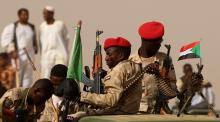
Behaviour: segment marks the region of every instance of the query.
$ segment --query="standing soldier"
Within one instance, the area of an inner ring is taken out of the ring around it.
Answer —
[[[159,69],[163,68],[162,67],[163,61],[166,57],[166,54],[158,51],[160,47],[163,40],[164,31],[164,27],[162,23],[153,21],[154,22],[147,22],[140,26],[139,30],[139,34],[141,38],[141,46],[138,50],[137,53],[131,56],[130,59],[131,60],[137,63],[141,63],[143,67],[144,67],[150,64],[155,63],[155,61],[159,62]],[[154,107],[156,103],[156,100],[158,93],[157,81],[149,79],[145,74],[144,77],[142,81],[142,97],[139,111],[143,113],[152,113],[154,110],[155,112]],[[172,62],[171,61],[168,77],[170,81],[171,85],[172,83],[175,88],[176,79],[175,72]],[[166,108],[168,107],[167,105]]]
[[[55,65],[58,64],[62,64],[67,65],[68,57],[68,52],[67,48],[68,42],[68,34],[67,29],[65,25],[62,21],[56,20],[54,18],[54,8],[50,6],[48,6],[44,8],[43,13],[45,22],[43,22],[40,26],[40,36],[41,56],[41,69],[42,77],[47,78],[49,78],[50,73],[50,69]]]
[[[34,25],[28,22],[29,17],[29,13],[27,9],[26,8],[22,8],[18,10],[18,21],[14,22],[5,27],[2,33],[1,42],[2,47],[6,48],[7,51],[10,55],[13,60],[13,61],[17,61],[14,63],[17,64],[17,69],[19,69],[20,79],[18,80],[22,82],[21,83],[16,85],[18,86],[25,87],[25,88],[30,86],[31,84],[32,86],[32,70],[31,65],[28,64],[28,59],[24,52],[23,48],[26,48],[28,51],[32,59],[34,55],[34,53],[37,54],[38,49],[37,45],[35,29]]]

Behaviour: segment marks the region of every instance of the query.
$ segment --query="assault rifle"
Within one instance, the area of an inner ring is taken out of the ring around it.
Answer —
[[[93,61],[93,68],[92,66],[93,70],[92,73],[94,77],[94,85],[91,90],[91,92],[93,92],[99,94],[103,93],[103,85],[101,81],[102,65],[102,59],[101,46],[99,42],[100,40],[99,41],[99,37],[103,32],[104,31],[97,30],[96,33],[96,47],[94,52]]]
[[[163,61],[163,66],[160,72],[161,76],[166,78],[168,75],[170,67],[171,62],[170,55],[171,45],[167,45],[165,44],[166,49],[167,47],[167,52],[166,57]]]
[[[169,108],[167,104],[166,97],[167,96],[162,95],[160,90],[159,92],[158,90],[158,93],[155,106],[154,109],[154,113],[157,114],[163,114],[167,113],[171,114],[172,112]],[[167,45],[166,43],[165,46],[167,49],[167,53],[165,59],[163,61],[162,69],[160,71],[160,76],[163,78],[168,78],[168,74],[170,69],[171,63],[170,55],[171,45],[169,44]],[[168,84],[170,83],[165,83]]]

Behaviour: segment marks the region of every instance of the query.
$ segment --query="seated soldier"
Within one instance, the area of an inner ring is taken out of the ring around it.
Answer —
[[[213,104],[213,95],[214,97],[212,90],[209,88],[211,88],[211,84],[205,80],[202,80],[201,84],[197,84],[199,85],[197,87],[200,85],[201,87],[199,91],[194,91],[193,93],[194,88],[190,85],[193,83],[193,78],[192,78],[195,73],[193,70],[193,69],[192,65],[187,63],[183,67],[183,71],[184,75],[178,80],[177,85],[180,92],[179,99],[180,97],[179,108],[180,109],[181,109],[185,102],[188,97],[192,94],[194,96],[190,99],[189,100],[187,105],[186,103],[186,106],[183,112],[187,114],[202,114],[206,113],[210,114],[212,112],[208,113],[208,104]],[[200,92],[205,96],[208,101],[208,103],[205,101],[204,100],[199,93]]]
[[[10,59],[7,53],[0,53],[0,79],[2,86],[6,88],[8,90],[14,87],[15,83],[15,71],[12,66],[10,60]]]
[[[135,80],[141,71],[141,65],[133,62],[129,60],[127,60],[129,57],[131,49],[131,45],[129,41],[121,37],[117,37],[119,38],[110,38],[105,40],[104,44],[104,48],[106,53],[106,58],[105,56],[106,63],[110,69],[107,74],[104,78],[104,94],[99,94],[87,92],[82,92],[81,94],[80,101],[83,103],[89,104],[96,107],[101,108],[99,109],[88,109],[86,113],[80,112],[75,113],[77,114],[69,115],[70,116],[76,118],[88,115],[93,115],[116,114],[134,114],[138,112],[141,96],[141,83],[139,80],[130,86],[128,84]]]
[[[41,116],[39,121],[42,122],[58,122],[58,117],[59,113],[57,112],[59,112],[58,107],[61,102],[63,98],[58,96],[57,96],[55,92],[50,99],[46,102],[44,112],[43,110],[43,115]],[[51,81],[55,90],[56,91],[56,90],[61,83],[66,79],[67,71],[67,67],[65,65],[61,64],[58,64],[56,65],[51,69],[50,78]]]
[[[45,103],[52,95],[54,90],[53,86],[50,80],[46,79],[38,79],[31,88],[16,88],[8,90],[2,97],[0,100],[0,114],[2,118],[3,122],[10,122],[14,121],[25,122],[32,122],[37,120],[38,117],[39,119],[40,114],[44,109]]]

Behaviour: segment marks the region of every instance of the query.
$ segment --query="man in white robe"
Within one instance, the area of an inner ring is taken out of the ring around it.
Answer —
[[[48,6],[44,8],[43,13],[45,21],[40,25],[40,36],[41,56],[41,76],[44,78],[49,78],[51,68],[55,65],[58,64],[62,64],[67,65],[68,59],[68,47],[67,49],[68,41],[68,34],[67,29],[65,25],[62,21],[56,20],[54,18],[54,8],[50,6]]]
[[[29,23],[28,21],[29,17],[29,13],[27,9],[26,8],[22,8],[18,10],[18,21],[17,21],[6,26],[3,31],[1,37],[1,46],[6,49],[6,50],[10,55],[13,63],[14,61],[19,62],[17,63],[19,74],[19,81],[21,81],[18,86],[26,88],[31,86],[32,84],[32,68],[28,61],[28,59],[24,52],[23,48],[26,48],[31,58],[33,59],[34,55],[34,53],[37,54],[37,48],[38,50],[36,39],[36,35],[34,27],[34,25]]]

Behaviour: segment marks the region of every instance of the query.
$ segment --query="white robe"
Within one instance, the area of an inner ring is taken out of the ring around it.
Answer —
[[[67,48],[68,40],[68,34],[67,29],[63,22],[56,20],[53,24],[49,25],[45,22],[43,22],[40,26],[40,33],[41,53],[41,76],[44,78],[49,78],[50,72],[52,67],[57,64],[62,64],[67,65],[68,59],[68,52]]]
[[[211,87],[208,88],[202,88],[202,93],[205,97],[207,100],[209,104],[213,104],[214,106],[214,97],[215,99],[214,94]],[[202,95],[199,95],[196,91],[196,93],[193,97],[191,103],[192,107],[193,106],[199,105],[198,104],[203,102],[205,100],[200,96]]]
[[[24,88],[29,87],[32,85],[32,70],[31,66],[28,62],[28,60],[23,49],[25,46],[28,51],[31,58],[33,59],[34,54],[33,41],[34,32],[33,31],[29,25],[25,25],[18,23],[17,27],[16,28],[16,35],[18,48],[19,60],[19,70],[21,85],[19,86],[26,87]],[[1,40],[1,46],[10,52],[14,50],[14,42],[13,43],[14,35],[14,23],[12,23],[5,27],[2,33]],[[11,49],[12,47],[13,49]]]

